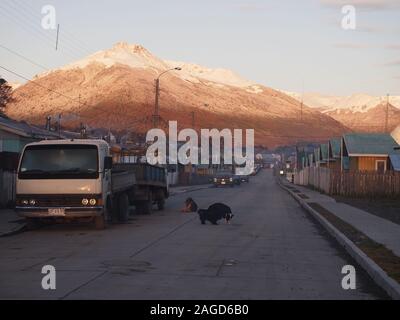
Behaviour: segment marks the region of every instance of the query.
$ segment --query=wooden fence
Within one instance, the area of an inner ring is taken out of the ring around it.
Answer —
[[[350,172],[333,170],[328,168],[316,167],[308,167],[295,174],[294,184],[312,187],[327,194],[334,195],[338,195],[352,197],[400,197],[400,173],[388,171],[382,174],[375,172],[362,172],[364,171]]]

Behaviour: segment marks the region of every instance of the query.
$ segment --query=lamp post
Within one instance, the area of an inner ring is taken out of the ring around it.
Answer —
[[[159,90],[160,86],[159,85],[160,81],[159,80],[161,76],[170,71],[180,71],[181,69],[180,67],[177,67],[173,68],[166,70],[160,74],[159,75],[155,80],[155,108],[153,118],[153,124],[154,128],[157,128],[159,124]]]

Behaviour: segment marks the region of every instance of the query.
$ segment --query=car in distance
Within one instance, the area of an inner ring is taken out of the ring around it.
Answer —
[[[213,183],[215,187],[222,186],[227,186],[234,187],[234,186],[236,183],[233,175],[231,174],[226,173],[222,173],[216,175],[213,180]]]

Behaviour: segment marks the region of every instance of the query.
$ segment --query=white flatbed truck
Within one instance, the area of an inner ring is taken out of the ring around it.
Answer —
[[[137,212],[145,214],[151,213],[155,203],[160,210],[164,209],[165,199],[169,197],[166,168],[141,163],[113,164],[108,143],[102,140],[77,139],[73,140],[48,140],[27,144],[23,150],[19,164],[16,183],[16,210],[19,215],[26,218],[29,224],[35,224],[44,220],[92,220],[98,230],[106,227],[107,223],[117,220],[124,222],[128,220],[131,205],[135,206]]]

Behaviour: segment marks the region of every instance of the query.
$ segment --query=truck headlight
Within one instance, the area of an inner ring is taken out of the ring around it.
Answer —
[[[217,178],[214,178],[214,182],[217,182]]]
[[[32,199],[30,200],[29,201],[29,205],[34,206],[36,203],[37,202],[33,199]]]
[[[23,200],[20,202],[24,205],[28,205],[29,203],[29,201],[27,200]]]
[[[90,202],[91,207],[92,206],[96,205],[96,201],[97,203],[96,199],[92,198],[94,199],[90,199],[89,204]]]
[[[89,200],[85,198],[83,199],[82,200],[82,205],[86,205],[84,206],[88,205],[89,201]]]
[[[233,180],[233,178],[228,179],[232,182]]]

